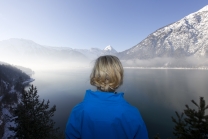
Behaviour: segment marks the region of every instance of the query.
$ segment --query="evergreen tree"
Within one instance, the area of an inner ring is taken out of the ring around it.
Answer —
[[[21,102],[14,111],[14,120],[17,125],[16,127],[11,127],[10,130],[12,130],[16,132],[15,138],[16,137],[18,137],[18,139],[50,139],[57,138],[58,128],[54,128],[55,122],[51,119],[54,115],[54,113],[56,110],[56,106],[54,105],[53,107],[49,108],[49,100],[45,103],[44,99],[41,103],[39,100],[39,96],[37,94],[37,89],[32,85],[29,89],[28,91],[23,90],[22,95]]]
[[[205,101],[202,96],[201,98],[200,96],[200,102],[199,106],[193,99],[192,102],[196,107],[197,105],[197,110],[189,108],[189,106],[185,104],[186,108],[182,114],[180,116],[176,111],[176,115],[178,119],[178,120],[172,117],[172,120],[175,124],[174,130],[173,134],[179,139],[208,139],[208,115],[205,114],[205,110],[208,109],[208,104],[207,107]],[[185,114],[185,118],[184,116]]]

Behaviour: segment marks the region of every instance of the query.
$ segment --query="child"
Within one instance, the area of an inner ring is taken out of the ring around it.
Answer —
[[[65,133],[67,139],[148,139],[148,135],[145,124],[138,110],[127,102],[125,100],[123,97],[124,93],[115,93],[116,89],[122,84],[123,80],[123,69],[122,65],[120,61],[117,57],[109,55],[98,57],[95,63],[94,67],[90,76],[90,84],[97,87],[97,91],[86,90],[86,92],[84,100],[73,108],[67,123]]]

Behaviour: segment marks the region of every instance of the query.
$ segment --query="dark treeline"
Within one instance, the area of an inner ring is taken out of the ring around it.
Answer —
[[[22,83],[27,80],[30,79],[30,76],[23,72],[19,69],[13,66],[6,64],[5,65],[3,64],[1,65],[0,63],[0,97],[4,95],[3,99],[4,98],[6,97],[10,94],[7,93],[11,90],[11,87],[14,86],[14,89],[18,90],[16,91],[21,91],[21,89],[25,86]]]
[[[30,79],[30,76],[23,72],[19,69],[13,66],[7,64],[5,64],[0,65],[0,98],[2,95],[2,99],[0,103],[11,103],[13,100],[14,97],[14,102],[17,102],[16,93],[9,93],[12,89],[12,87],[15,87],[13,88],[17,90],[15,91],[19,91],[24,88],[24,84],[23,86],[22,82],[27,80]]]
[[[20,76],[24,82],[26,80],[31,78],[30,77],[30,76],[25,73],[21,70],[11,65],[6,65],[2,64],[4,65],[0,65],[0,79],[5,81],[11,84],[15,83],[18,79],[19,81]]]
[[[28,91],[24,88],[29,84],[25,84],[24,81],[30,80],[30,76],[25,73],[21,70],[9,64],[3,65],[3,63],[0,67],[0,98],[1,96],[0,103],[0,139],[4,136],[6,128],[9,128],[14,133],[6,137],[9,138],[14,138],[23,139],[27,138],[34,139],[64,139],[64,134],[58,130],[60,129],[55,127],[55,123],[52,119],[56,110],[56,106],[55,105],[50,108],[49,104],[49,100],[47,101],[44,100],[40,101],[36,87],[31,86]],[[15,123],[14,126],[6,127],[7,122],[11,122]],[[2,110],[7,109],[10,114],[3,115]]]

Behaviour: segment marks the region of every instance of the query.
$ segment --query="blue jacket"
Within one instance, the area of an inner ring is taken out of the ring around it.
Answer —
[[[71,113],[66,126],[65,134],[67,139],[148,139],[148,135],[145,124],[137,108],[134,107],[124,100],[123,93],[114,94],[114,93],[95,91],[87,90],[83,101],[74,107]]]

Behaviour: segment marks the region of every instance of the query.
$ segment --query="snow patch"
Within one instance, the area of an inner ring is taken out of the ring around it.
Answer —
[[[11,88],[11,91],[10,89],[9,93],[13,93],[16,92],[14,88],[14,84]]]
[[[5,115],[12,116],[8,109],[7,108],[3,108],[2,110],[2,114]]]
[[[16,135],[15,134],[15,132],[9,130],[9,127],[15,127],[16,125],[14,121],[10,122],[7,122],[5,125],[4,135],[3,135],[2,139],[8,139],[8,137]]]

